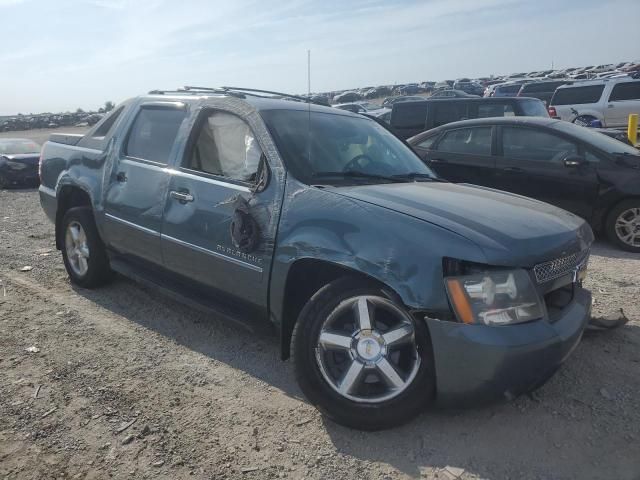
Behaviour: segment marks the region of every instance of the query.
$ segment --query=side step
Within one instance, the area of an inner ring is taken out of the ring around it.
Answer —
[[[188,279],[167,277],[165,272],[160,272],[137,263],[134,265],[118,256],[110,256],[110,264],[112,269],[118,273],[138,283],[159,291],[164,295],[203,313],[220,317],[227,321],[231,322],[249,332],[264,335],[275,335],[275,330],[272,323],[268,320],[264,313],[260,313],[257,309],[232,306],[227,299],[223,299],[220,295],[195,285]]]

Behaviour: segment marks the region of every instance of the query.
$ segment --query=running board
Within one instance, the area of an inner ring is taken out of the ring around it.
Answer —
[[[275,335],[275,330],[272,323],[268,321],[264,314],[260,314],[257,310],[246,308],[232,308],[227,301],[216,300],[216,294],[207,290],[206,296],[198,291],[204,289],[189,285],[189,280],[179,281],[168,278],[165,272],[160,273],[155,269],[151,269],[137,263],[134,265],[118,256],[110,256],[110,267],[116,272],[138,283],[156,290],[168,297],[203,313],[216,316],[234,324],[249,332],[264,335]]]

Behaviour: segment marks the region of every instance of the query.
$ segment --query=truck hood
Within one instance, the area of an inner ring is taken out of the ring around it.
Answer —
[[[334,193],[360,201],[375,205],[431,223],[460,235],[475,243],[483,252],[488,264],[530,268],[540,262],[569,255],[589,247],[593,240],[593,233],[584,220],[568,212],[548,204],[505,192],[477,186],[448,183],[417,182],[411,183],[367,185],[331,188]],[[425,249],[429,240],[425,237]]]

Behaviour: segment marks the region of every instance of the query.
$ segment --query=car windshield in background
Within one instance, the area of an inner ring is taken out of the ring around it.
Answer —
[[[326,113],[285,110],[269,110],[260,112],[276,143],[286,165],[295,177],[307,184],[368,182],[375,183],[404,176],[415,179],[437,177],[413,152],[392,134],[374,121],[369,119]]]
[[[535,99],[525,100],[521,101],[520,106],[525,116],[536,116],[549,118],[548,112],[543,102],[539,100]]]
[[[586,127],[563,121],[559,121],[554,124],[555,128],[570,134],[591,145],[608,153],[614,153],[640,156],[640,151],[637,149],[620,141]]]
[[[0,154],[14,154],[26,154],[39,153],[41,149],[40,145],[32,141],[28,140],[10,140],[6,141],[0,140]]]
[[[552,98],[551,105],[563,105],[586,104],[598,102],[604,89],[604,85],[591,85],[578,87],[558,88]]]

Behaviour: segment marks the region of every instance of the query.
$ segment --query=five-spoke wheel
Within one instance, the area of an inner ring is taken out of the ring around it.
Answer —
[[[396,426],[412,418],[432,402],[435,384],[431,344],[426,326],[408,313],[398,297],[375,283],[356,277],[344,277],[328,284],[313,296],[302,310],[295,327],[292,342],[297,379],[306,397],[324,413],[339,423],[352,427],[371,430]]]

